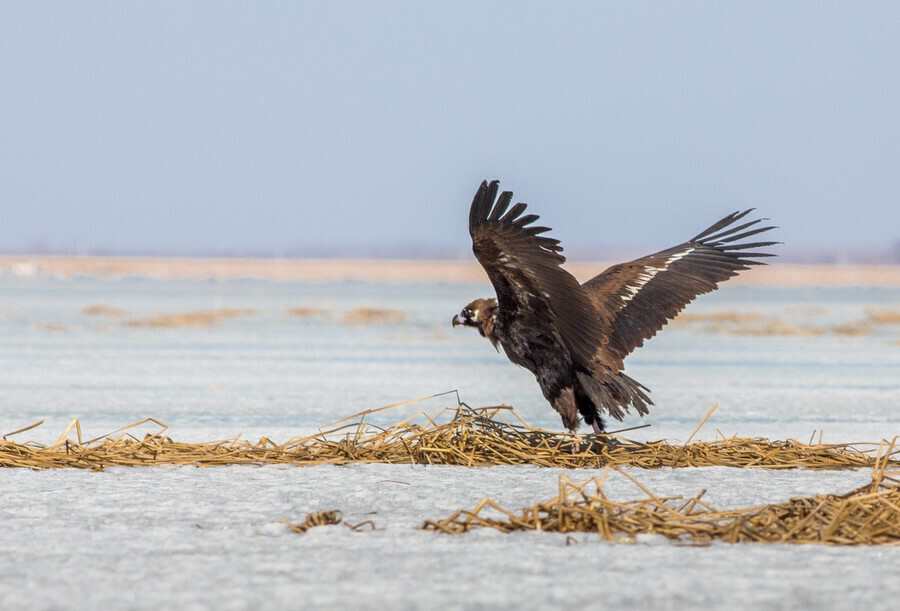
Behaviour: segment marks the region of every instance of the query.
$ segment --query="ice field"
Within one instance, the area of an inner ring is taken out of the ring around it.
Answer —
[[[440,518],[490,495],[514,510],[554,496],[560,470],[531,467],[469,468],[377,465],[341,467],[112,468],[104,472],[0,470],[0,609],[180,608],[184,609],[307,608],[581,608],[585,607],[726,608],[894,608],[900,598],[900,549],[718,544],[698,549],[649,538],[632,545],[612,545],[583,534],[570,546],[561,535],[477,532],[455,538],[417,530],[425,519]],[[515,367],[470,329],[450,329],[450,317],[472,298],[489,295],[489,286],[454,284],[316,284],[246,281],[214,282],[0,277],[0,435],[43,418],[44,425],[13,438],[50,442],[76,417],[89,438],[151,415],[167,424],[176,440],[270,437],[277,440],[312,431],[360,410],[455,388],[470,405],[512,404],[531,423],[556,430],[561,426],[529,373]],[[900,326],[881,325],[858,337],[833,334],[758,337],[705,332],[703,325],[671,325],[627,360],[627,373],[651,388],[655,405],[647,419],[631,418],[611,429],[649,422],[653,426],[628,434],[635,439],[686,439],[712,403],[721,408],[698,436],[710,438],[722,433],[808,440],[816,430],[828,441],[874,441],[900,433]],[[792,496],[847,491],[869,480],[866,471],[812,472],[704,468],[629,472],[659,494],[692,494],[704,487],[711,503],[726,508],[784,500]],[[738,287],[701,297],[687,312],[751,311],[799,325],[834,325],[862,319],[870,308],[900,309],[900,289],[818,289]],[[163,328],[128,325],[155,315],[219,308],[254,310],[211,326]],[[374,521],[376,531],[353,532],[337,525],[293,535],[282,522],[300,521],[306,512],[339,508],[348,522]],[[405,320],[386,324],[348,324],[342,317],[359,306],[401,311]],[[444,397],[378,416],[387,423],[420,412],[435,413],[454,402]],[[628,480],[613,476],[607,491],[627,498],[640,494]],[[119,308],[121,316],[87,316],[83,308],[97,304]],[[295,317],[288,308],[322,308],[320,316]],[[586,479],[599,471],[568,471],[570,479]]]

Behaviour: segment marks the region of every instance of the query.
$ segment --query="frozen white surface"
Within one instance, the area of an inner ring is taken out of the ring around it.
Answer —
[[[486,530],[454,537],[417,530],[425,518],[441,518],[488,495],[514,509],[554,496],[559,471],[531,467],[478,469],[370,465],[320,468],[264,467],[112,469],[104,473],[65,471],[4,473],[0,570],[0,609],[135,608],[147,609],[356,608],[584,608],[598,606],[613,608],[894,608],[900,591],[900,548],[861,549],[717,544],[706,548],[679,547],[655,538],[636,545],[607,545],[592,535],[577,535],[578,545],[566,546],[562,534],[504,534]],[[846,489],[865,483],[869,476],[859,472],[777,472],[716,468],[635,473],[660,495],[696,491],[699,486],[709,487],[708,500],[724,507]],[[288,532],[281,520],[300,521],[306,512],[337,508],[352,523],[373,519],[379,531],[353,532],[341,526],[316,528],[301,536]],[[607,488],[613,495],[638,496],[632,484],[614,475]],[[569,472],[567,476],[583,480],[600,472]]]
[[[425,518],[441,518],[488,495],[515,509],[553,496],[560,471],[525,467],[480,469],[372,465],[305,469],[273,467],[114,469],[105,472],[0,470],[0,609],[176,608],[180,609],[319,608],[582,608],[588,606],[643,608],[896,608],[900,591],[900,549],[727,545],[692,549],[654,540],[635,545],[607,545],[586,534],[572,547],[561,536],[480,532],[454,538],[417,530]],[[474,334],[449,328],[449,318],[473,297],[488,294],[488,287],[428,285],[391,286],[282,284],[257,282],[197,283],[0,278],[0,434],[43,417],[44,426],[21,437],[48,440],[78,416],[89,438],[150,415],[164,420],[179,440],[269,435],[277,440],[314,429],[360,409],[458,387],[471,405],[513,403],[533,424],[560,428],[529,373],[514,367]],[[808,438],[813,430],[823,430],[826,441],[865,441],[900,434],[900,329],[885,328],[870,337],[756,338],[710,335],[672,326],[628,360],[629,374],[653,389],[652,428],[633,433],[632,437],[685,439],[711,403],[722,407],[700,436],[713,437],[716,427],[729,434]],[[733,506],[783,500],[791,496],[850,490],[869,479],[866,472],[776,472],[721,469],[631,471],[657,492],[691,494],[704,487],[712,503]],[[690,311],[729,309],[777,313],[802,321],[816,306],[830,322],[860,318],[867,306],[900,308],[900,290],[807,290],[740,288],[704,297]],[[82,315],[81,308],[96,303],[118,306],[137,316],[220,307],[252,307],[259,313],[208,329],[140,329]],[[280,520],[300,521],[307,511],[339,509],[350,523],[373,518],[380,530],[356,533],[342,527],[320,528],[300,537],[288,532]],[[342,312],[363,305],[399,308],[410,315],[406,324],[349,328],[338,321]],[[336,312],[330,320],[301,320],[286,316],[286,307],[323,306]],[[613,479],[609,491],[633,496],[633,485]],[[415,407],[432,412],[451,402],[437,399]],[[412,413],[407,411],[382,415],[385,423]],[[579,481],[597,472],[566,472]]]

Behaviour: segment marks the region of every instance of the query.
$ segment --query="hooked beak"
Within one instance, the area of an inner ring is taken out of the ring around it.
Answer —
[[[459,315],[454,315],[451,321],[453,327],[457,326],[462,325],[462,324],[459,319]]]

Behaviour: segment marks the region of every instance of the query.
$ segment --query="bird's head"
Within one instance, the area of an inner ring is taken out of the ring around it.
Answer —
[[[459,314],[452,317],[452,327],[465,326],[477,328],[482,336],[486,337],[493,338],[493,333],[494,317],[496,312],[497,304],[496,299],[490,298],[484,299],[476,299],[464,307]]]

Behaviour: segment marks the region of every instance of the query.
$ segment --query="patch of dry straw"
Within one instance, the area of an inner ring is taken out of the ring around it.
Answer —
[[[378,530],[375,524],[372,520],[365,520],[356,524],[352,524],[343,520],[342,512],[336,510],[330,510],[326,511],[320,511],[307,514],[302,522],[297,523],[285,522],[286,525],[291,532],[298,534],[304,534],[310,529],[316,527],[342,524],[346,527],[355,532],[360,532],[368,530]]]
[[[345,313],[341,320],[344,324],[353,325],[382,324],[394,324],[402,322],[406,320],[406,314],[402,311],[393,309],[368,307],[359,307]]]
[[[254,309],[222,308],[223,309],[208,310],[168,314],[161,314],[147,318],[129,320],[124,324],[133,327],[168,328],[191,327],[208,327],[229,319],[256,314]]]
[[[687,312],[679,314],[672,322],[677,325],[684,324],[707,323],[730,323],[734,324],[759,321],[765,319],[762,314],[755,312],[749,312],[729,310],[698,313]]]
[[[92,440],[82,440],[80,422],[75,419],[53,444],[19,443],[8,439],[42,424],[38,422],[0,438],[0,466],[37,469],[66,468],[102,469],[109,466],[189,465],[203,467],[243,464],[291,464],[301,466],[362,463],[433,464],[471,466],[513,465],[524,464],[560,468],[596,468],[611,465],[625,465],[645,468],[719,466],[782,469],[835,469],[874,466],[877,444],[856,443],[826,444],[820,442],[774,441],[759,438],[723,437],[714,441],[696,441],[677,446],[666,441],[636,442],[614,435],[598,437],[557,433],[530,427],[507,406],[473,409],[463,406],[447,411],[452,415],[442,422],[426,416],[425,425],[406,420],[383,429],[367,423],[365,418],[376,411],[420,401],[415,399],[350,416],[359,420],[308,436],[292,439],[280,444],[265,437],[254,443],[241,438],[201,443],[176,442],[167,435],[168,427],[155,419],[146,419]],[[145,424],[157,425],[159,430],[139,438],[132,433]]]
[[[900,310],[878,309],[871,308],[866,311],[867,320],[873,324],[884,325],[895,325],[900,324]]]
[[[633,481],[647,496],[638,500],[617,501],[608,497],[604,491],[604,477],[577,484],[564,477],[560,478],[558,497],[516,512],[510,511],[491,499],[484,499],[471,510],[457,511],[446,519],[425,521],[422,528],[448,534],[461,534],[476,528],[491,528],[506,533],[518,531],[536,531],[566,533],[583,532],[596,533],[608,541],[634,542],[639,535],[660,535],[680,542],[703,545],[718,540],[730,543],[774,543],[855,545],[900,544],[900,479],[887,473],[888,457],[893,454],[893,442],[874,469],[872,483],[842,495],[823,495],[791,499],[785,502],[731,510],[716,509],[703,500],[704,490],[690,498],[657,496],[629,475],[619,472]]]
[[[289,316],[297,318],[316,318],[328,316],[328,312],[324,308],[312,307],[294,307],[287,310]]]
[[[64,333],[69,331],[69,327],[63,324],[59,323],[37,323],[33,326],[37,329],[48,332],[55,333]]]
[[[301,534],[306,533],[309,529],[320,526],[335,525],[342,523],[342,515],[340,511],[334,510],[328,511],[320,511],[307,514],[303,522],[297,523],[287,523],[287,527],[294,533]]]
[[[89,316],[115,318],[120,318],[128,314],[125,310],[116,307],[103,304],[95,304],[86,306],[82,310],[82,314]]]
[[[680,314],[673,322],[678,325],[694,325],[703,324],[701,331],[708,333],[758,337],[784,337],[793,336],[812,337],[830,335],[857,337],[872,334],[878,326],[900,324],[900,311],[869,309],[865,318],[838,324],[823,325],[809,324],[795,324],[773,316],[764,316],[758,313],[728,310],[696,314],[690,313]]]

